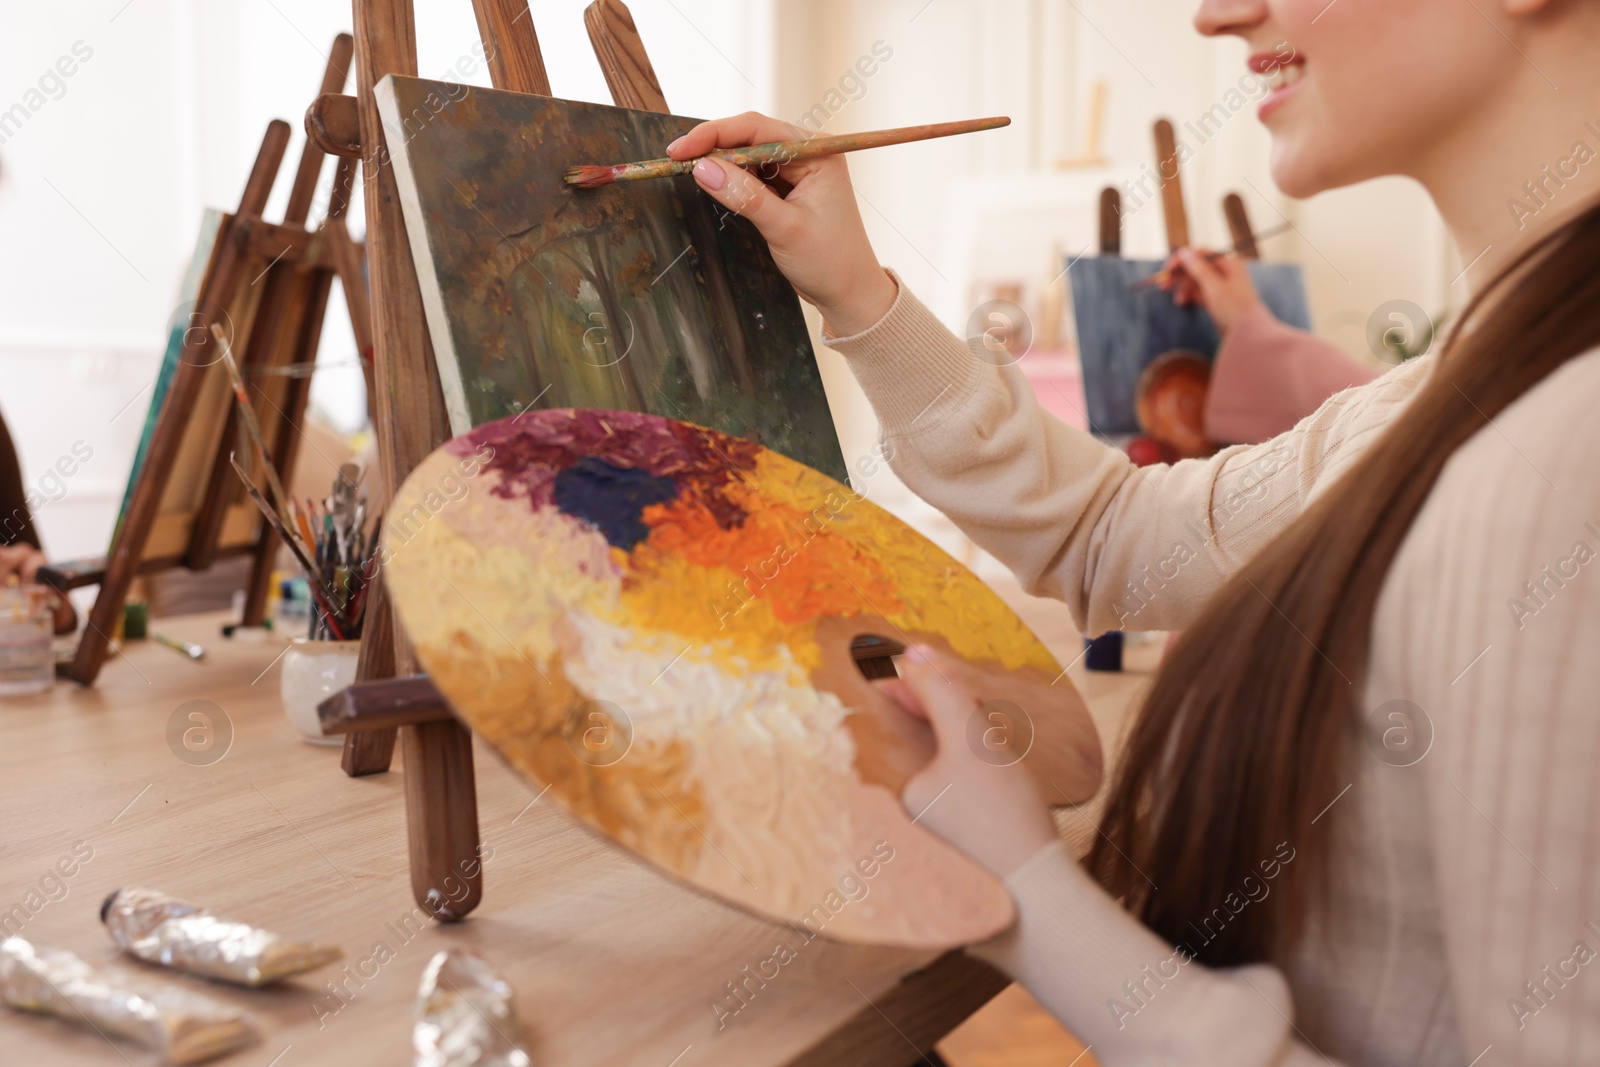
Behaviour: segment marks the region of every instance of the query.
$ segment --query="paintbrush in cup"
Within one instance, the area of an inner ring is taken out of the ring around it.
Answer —
[[[874,148],[1002,128],[1009,125],[1011,120],[1004,116],[850,134],[810,137],[738,148],[716,150],[707,154],[741,167],[778,166],[803,160]],[[582,165],[569,168],[563,177],[567,184],[586,189],[598,188],[616,183],[681,175],[691,172],[701,157],[682,160],[666,158],[611,166]]]

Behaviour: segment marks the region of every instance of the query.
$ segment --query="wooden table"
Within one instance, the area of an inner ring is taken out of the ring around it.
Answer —
[[[410,1015],[419,975],[433,952],[452,946],[476,947],[497,964],[515,987],[531,1055],[540,1067],[613,1064],[686,1067],[702,1064],[908,1064],[1005,985],[1004,979],[967,958],[812,941],[694,893],[604,842],[541,799],[480,743],[477,755],[486,890],[483,905],[463,924],[436,926],[413,904],[408,883],[401,772],[353,780],[339,772],[339,748],[306,745],[286,722],[278,697],[280,641],[250,644],[221,639],[217,615],[164,622],[162,630],[206,645],[208,658],[196,664],[155,643],[136,642],[110,662],[93,690],[62,684],[40,697],[0,700],[0,922],[12,932],[104,961],[116,955],[97,918],[102,899],[119,885],[147,885],[284,933],[343,946],[347,964],[254,994],[179,976],[173,979],[249,1008],[264,1030],[264,1043],[220,1063],[298,1067],[410,1063]],[[60,1065],[154,1062],[131,1043],[114,1050],[91,1030],[0,1009],[0,1061]],[[195,709],[232,725],[231,748],[206,766],[167,736],[176,712],[181,733]],[[1143,674],[1086,676],[1074,668],[1104,733],[1144,682]],[[739,1006],[727,989],[771,955],[781,939],[797,954],[719,1028],[711,1005]],[[1040,617],[1036,601],[1029,621],[1066,661],[1076,655],[1076,634]],[[62,887],[47,875],[80,842],[94,854]],[[1069,812],[1063,825],[1075,839],[1093,835],[1087,819]]]

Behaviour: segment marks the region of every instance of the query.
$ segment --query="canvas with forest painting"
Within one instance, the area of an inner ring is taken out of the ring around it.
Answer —
[[[392,76],[377,89],[451,424],[455,433],[533,408],[582,407],[641,411],[701,424],[760,443],[842,480],[847,474],[799,301],[752,225],[703,196],[689,177],[619,184],[596,190],[575,190],[562,180],[566,168],[578,163],[613,163],[657,157],[696,120],[607,106]]]

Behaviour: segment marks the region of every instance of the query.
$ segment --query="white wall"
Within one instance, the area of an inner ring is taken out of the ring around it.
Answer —
[[[26,101],[25,92],[77,42],[93,53],[17,128],[7,130],[0,159],[0,407],[19,446],[26,481],[34,486],[75,441],[85,442],[94,454],[37,516],[48,550],[60,559],[104,552],[143,419],[178,284],[204,206],[234,207],[266,126],[274,117],[288,120],[295,134],[265,217],[280,218],[302,139],[302,116],[317,88],[333,36],[351,26],[351,5],[337,0],[77,0],[69,4],[12,5],[0,38],[0,110]],[[682,113],[710,115],[772,105],[774,31],[768,3],[727,0],[635,0],[631,5],[669,100]],[[535,0],[534,15],[555,90],[562,97],[610,101],[582,24],[583,0]],[[335,286],[312,403],[347,424],[364,409],[346,310]],[[437,76],[470,52],[479,39],[469,0],[415,0],[420,68],[424,76]]]

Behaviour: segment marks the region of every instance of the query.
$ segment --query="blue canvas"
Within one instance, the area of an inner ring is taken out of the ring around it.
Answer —
[[[1201,308],[1175,306],[1170,294],[1154,288],[1133,291],[1132,285],[1162,269],[1162,261],[1103,256],[1082,258],[1072,263],[1069,271],[1088,420],[1092,432],[1103,437],[1140,433],[1134,409],[1134,389],[1143,369],[1161,354],[1176,349],[1191,350],[1209,361],[1214,358],[1221,339],[1209,315]],[[1301,329],[1311,328],[1302,270],[1297,265],[1252,263],[1247,264],[1256,287],[1270,311],[1282,322]]]

